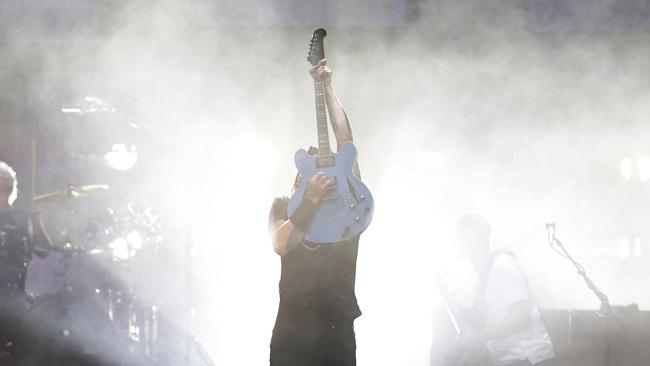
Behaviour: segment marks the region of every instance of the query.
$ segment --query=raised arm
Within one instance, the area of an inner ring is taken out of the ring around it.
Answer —
[[[327,60],[323,58],[320,62],[318,67],[315,67],[310,70],[311,75],[315,78],[323,80],[326,103],[330,121],[337,141],[337,150],[339,152],[344,142],[353,142],[353,136],[350,123],[346,113],[332,86],[332,71],[327,65]],[[357,177],[360,177],[358,162],[356,163],[354,172]]]
[[[270,229],[273,248],[278,255],[283,256],[290,252],[302,239],[318,209],[322,198],[333,185],[323,173],[319,172],[310,179],[302,201],[300,205],[292,217],[287,218],[286,205],[283,205],[281,200],[276,199],[271,210],[270,217]]]

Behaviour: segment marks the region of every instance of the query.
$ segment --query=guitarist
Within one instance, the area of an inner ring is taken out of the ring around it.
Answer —
[[[479,354],[486,349],[491,363],[498,366],[514,365],[519,366],[536,365],[543,361],[554,357],[553,347],[524,274],[520,268],[514,255],[510,252],[490,250],[491,227],[481,215],[469,214],[460,218],[456,227],[456,238],[458,254],[471,262],[478,274],[478,284],[474,297],[474,308],[465,313],[464,322],[474,329],[461,334],[459,341],[459,347],[464,354]]]
[[[270,213],[270,227],[273,249],[281,258],[281,278],[279,283],[280,303],[270,345],[270,366],[349,366],[356,365],[356,346],[353,322],[361,313],[355,295],[355,278],[359,236],[338,244],[310,245],[301,240],[316,212],[322,199],[334,185],[321,172],[312,177],[304,177],[309,183],[301,204],[292,217],[288,217],[287,210],[289,197],[275,198]],[[346,141],[352,141],[352,132],[348,118],[331,85],[332,72],[324,58],[317,66],[309,70],[312,77],[323,81],[327,108],[337,142],[337,151]],[[303,177],[297,176],[294,190]],[[359,176],[358,164],[355,168],[355,175]],[[310,149],[310,154],[315,154],[315,149]]]

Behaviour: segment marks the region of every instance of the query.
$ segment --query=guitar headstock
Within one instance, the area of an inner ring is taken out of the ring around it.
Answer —
[[[307,56],[307,61],[309,61],[312,66],[318,66],[320,60],[325,58],[324,49],[324,43],[323,41],[327,34],[324,28],[320,28],[315,30],[311,37],[309,48]]]

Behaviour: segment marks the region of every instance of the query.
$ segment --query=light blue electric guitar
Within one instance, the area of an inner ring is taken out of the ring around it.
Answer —
[[[303,149],[298,150],[295,155],[295,163],[302,178],[300,183],[289,201],[288,213],[291,217],[302,201],[309,179],[317,173],[322,171],[330,180],[336,184],[336,188],[325,196],[317,213],[304,237],[306,241],[319,244],[334,244],[349,240],[362,233],[370,224],[373,214],[373,199],[369,190],[353,173],[357,158],[357,148],[350,142],[345,142],[338,153],[332,152],[330,148],[323,82],[315,78],[314,82],[318,136],[318,151],[317,156],[311,156]],[[317,29],[312,36],[307,59],[313,66],[317,66],[320,60],[324,58],[324,51],[323,40],[326,35],[325,29]]]

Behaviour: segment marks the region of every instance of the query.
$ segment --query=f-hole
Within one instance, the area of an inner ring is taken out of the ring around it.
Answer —
[[[357,193],[350,179],[348,178],[346,178],[349,191],[352,195],[357,205],[358,204],[360,203],[360,199],[357,197]]]

